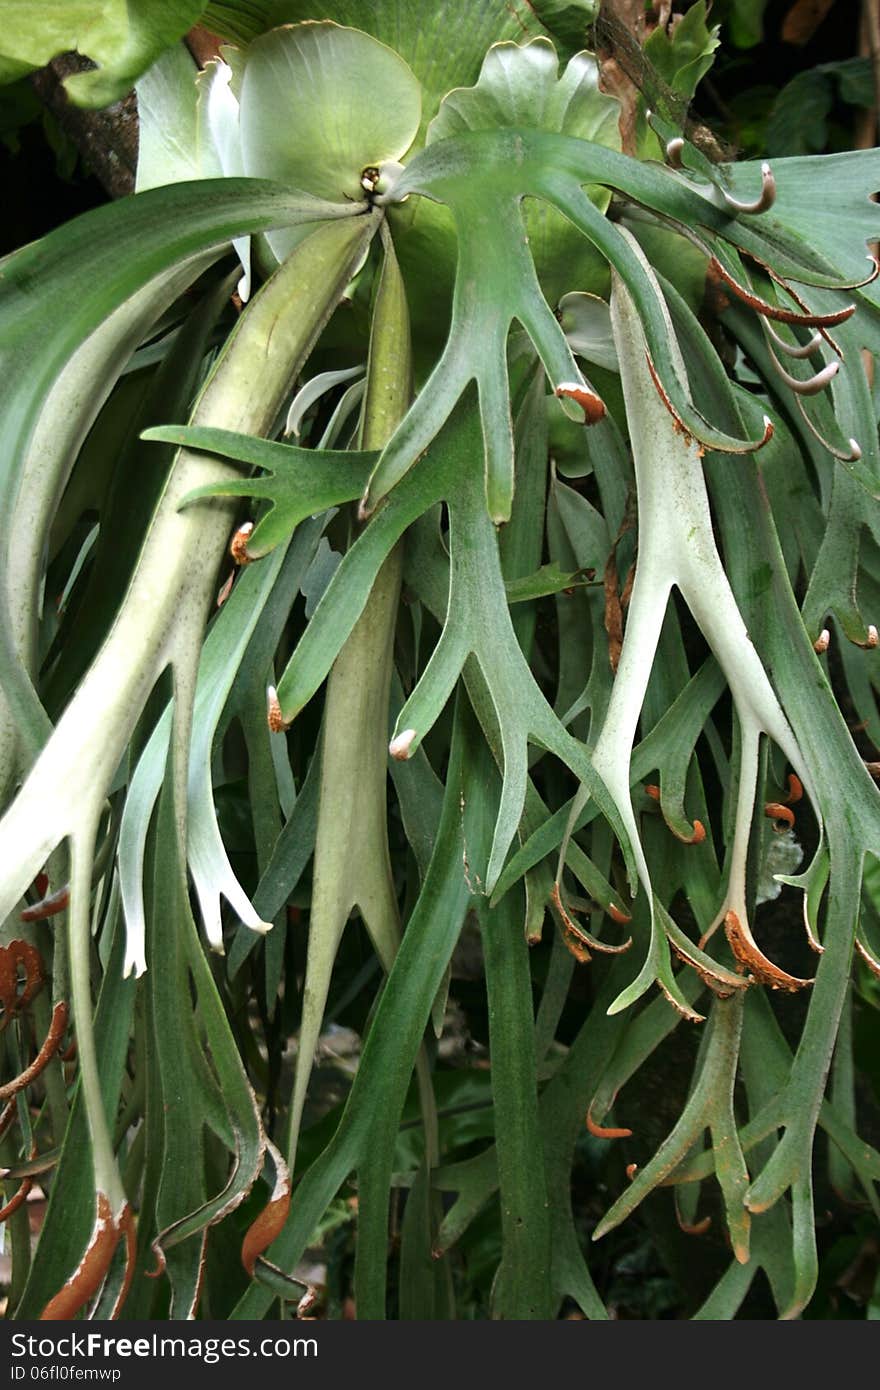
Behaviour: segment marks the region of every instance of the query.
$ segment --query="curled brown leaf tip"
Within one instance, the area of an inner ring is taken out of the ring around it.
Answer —
[[[693,1236],[699,1236],[703,1235],[710,1229],[712,1222],[711,1216],[706,1216],[699,1221],[694,1223],[689,1223],[683,1220],[677,1212],[677,1218],[679,1229],[685,1234]]]
[[[572,383],[561,383],[555,387],[555,396],[572,399],[580,406],[584,413],[584,424],[589,425],[595,424],[606,415],[606,406],[599,396],[583,383]]]
[[[253,1277],[256,1260],[272,1243],[280,1233],[287,1218],[291,1201],[290,1180],[286,1176],[286,1185],[280,1190],[277,1181],[275,1190],[267,1204],[254,1220],[245,1235],[241,1250],[241,1261],[248,1275]]]
[[[551,889],[551,901],[562,923],[564,944],[579,963],[586,964],[592,959],[591,950],[606,954],[621,954],[632,945],[631,937],[619,945],[612,945],[602,942],[586,931],[573,919],[563,904],[558,881]],[[614,917],[610,906],[607,910]],[[618,916],[613,920],[620,920]]]
[[[579,964],[586,964],[591,962],[592,956],[578,933],[566,926],[563,933],[563,941],[568,950]]]
[[[134,1273],[137,1249],[137,1235],[133,1212],[130,1205],[126,1204],[119,1217],[118,1226],[125,1239],[126,1257],[126,1265],[122,1283],[110,1315],[110,1319],[117,1319],[130,1289]]]
[[[120,1239],[126,1235],[127,1265],[125,1281],[114,1312],[118,1309],[127,1291],[133,1269],[134,1245],[133,1219],[130,1208],[126,1203],[115,1219],[107,1195],[99,1191],[96,1195],[96,1216],[89,1242],[78,1266],[44,1308],[39,1320],[70,1320],[98,1292],[108,1271]]]
[[[661,795],[660,788],[655,784],[646,784],[643,789],[647,795],[654,800],[659,802]]]
[[[20,919],[25,922],[32,922],[46,919],[64,910],[69,904],[69,886],[65,885],[54,893],[43,897],[40,901],[23,909],[20,915]]]
[[[634,1179],[638,1170],[638,1166],[635,1162],[627,1165],[625,1170],[627,1178],[631,1181]]]
[[[794,804],[800,801],[803,796],[803,786],[798,776],[793,773],[789,773],[787,778],[788,786],[788,794],[785,801],[789,804]]]
[[[6,1100],[21,1091],[39,1076],[59,1049],[66,1030],[68,1018],[68,1010],[66,1002],[60,1001],[54,1005],[48,1033],[34,1061],[13,1079],[0,1087],[0,1100]]]
[[[624,910],[612,903],[607,906],[606,910],[612,920],[621,925],[627,925],[631,920],[631,914],[627,914]]]
[[[279,1234],[284,1225],[289,1211],[292,1186],[289,1169],[279,1150],[263,1135],[264,1154],[270,1161],[275,1173],[275,1181],[269,1200],[247,1230],[241,1247],[241,1261],[248,1275],[253,1277],[257,1259],[264,1253]]]
[[[16,939],[0,947],[0,1002],[3,1006],[3,1027],[25,1007],[43,987],[45,977],[42,959],[38,950],[29,942],[22,939]]]
[[[236,565],[242,566],[252,562],[252,558],[247,552],[247,543],[254,528],[253,522],[248,521],[236,530],[230,543],[229,552]]]
[[[830,633],[827,628],[822,630],[813,645],[815,651],[819,654],[824,653],[828,648],[830,641]]]
[[[730,998],[737,990],[747,987],[748,982],[745,978],[733,975],[722,967],[714,965],[709,957],[701,958],[696,955],[672,935],[668,935],[669,946],[678,959],[693,970],[706,986],[720,999]]]
[[[867,626],[866,635],[863,640],[852,639],[858,646],[864,649],[872,649],[877,647],[878,643],[878,631],[875,625],[871,624]]]
[[[813,981],[792,976],[773,963],[760,951],[747,926],[740,922],[738,915],[732,910],[725,915],[725,932],[732,951],[738,962],[750,972],[749,977],[753,983],[768,985],[771,989],[782,989],[791,992],[813,985]]]
[[[764,807],[764,816],[774,822],[774,831],[781,832],[794,826],[795,816],[789,805],[777,802],[767,802]]]
[[[592,1117],[591,1107],[587,1112],[585,1120],[587,1130],[595,1137],[606,1140],[631,1137],[632,1130],[625,1127],[605,1127],[598,1124]]]
[[[669,826],[672,832],[681,843],[692,845],[702,843],[706,837],[706,830],[701,820],[695,819],[693,823],[693,829],[690,835],[683,834],[674,826]]]
[[[33,1180],[32,1176],[25,1176],[10,1200],[0,1209],[0,1225],[16,1212],[25,1202],[33,1186]],[[31,1147],[30,1158],[34,1160],[37,1156],[37,1148],[35,1144]],[[0,1118],[0,1132],[6,1127],[3,1123],[6,1111]],[[14,1106],[14,1102],[10,1102],[10,1106]]]
[[[0,1226],[24,1204],[33,1186],[33,1179],[25,1177],[11,1199],[0,1210]]]

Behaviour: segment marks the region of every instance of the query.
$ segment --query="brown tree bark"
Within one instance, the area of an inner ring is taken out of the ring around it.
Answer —
[[[70,102],[63,84],[68,76],[91,68],[94,64],[75,53],[60,56],[32,75],[31,81],[38,96],[79,151],[90,172],[96,176],[111,198],[117,198],[133,192],[138,150],[138,128],[136,95],[133,91],[121,101],[101,110],[81,109]]]

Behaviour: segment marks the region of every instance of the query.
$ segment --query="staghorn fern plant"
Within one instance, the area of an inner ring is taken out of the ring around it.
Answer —
[[[622,150],[620,110],[591,54],[502,3],[360,6],[212,6],[211,22],[231,40],[198,74],[184,48],[171,47],[141,76],[139,190],[6,259],[0,296],[4,381],[3,482],[0,903],[6,1107],[0,1117],[17,1316],[256,1317],[315,1302],[300,1263],[356,1182],[356,1314],[416,1317],[456,1317],[457,1257],[498,1193],[500,1214],[490,1310],[495,1317],[554,1317],[569,1299],[589,1318],[607,1317],[571,1200],[577,1139],[626,1148],[631,1128],[608,1120],[686,1019],[700,1030],[670,1133],[623,1175],[592,1239],[615,1229],[658,1187],[672,1185],[681,1230],[727,1229],[694,1316],[734,1317],[761,1269],[780,1318],[803,1311],[818,1278],[812,1179],[817,1125],[829,1135],[831,1183],[879,1217],[880,1155],[856,1133],[849,985],[880,974],[874,858],[880,856],[880,798],[844,715],[880,743],[874,680],[880,453],[868,364],[880,348],[880,296],[868,247],[880,234],[878,153],[714,164],[671,116],[640,107]],[[491,1073],[477,1092],[441,1060],[451,976],[474,923],[481,942]],[[365,1038],[355,1079],[331,1116],[315,1119],[313,1056],[342,992],[357,1000]],[[656,30],[648,45],[690,96],[717,42],[700,4],[688,11],[687,45]],[[785,885],[802,899],[804,932],[764,933],[761,912]],[[24,1200],[37,1173],[51,1198],[32,1259]],[[362,920],[383,976],[344,957],[353,914]],[[463,1132],[452,1121],[477,1095],[491,1126]],[[390,1283],[389,1202],[404,1210]]]

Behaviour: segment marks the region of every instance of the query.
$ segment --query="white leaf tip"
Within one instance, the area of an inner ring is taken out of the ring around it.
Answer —
[[[388,754],[397,760],[404,761],[408,759],[412,745],[417,736],[415,729],[406,729],[390,741]]]

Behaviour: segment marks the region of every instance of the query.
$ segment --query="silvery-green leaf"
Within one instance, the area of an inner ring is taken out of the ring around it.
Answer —
[[[598,64],[594,56],[584,51],[575,55],[559,76],[557,51],[548,39],[538,37],[523,45],[509,42],[495,44],[487,53],[476,86],[454,90],[445,97],[427,132],[428,145],[468,130],[482,130],[520,126],[569,135],[620,149],[620,136],[618,126],[619,102],[598,89]]]
[[[208,64],[197,80],[199,125],[198,132],[201,136],[200,159],[204,169],[219,160],[219,171],[225,177],[238,177],[244,174],[240,124],[240,106],[233,89],[233,68],[226,62],[219,59]],[[240,259],[244,273],[238,285],[238,293],[243,303],[249,299],[251,288],[251,238],[234,239],[233,245]],[[207,177],[207,172],[200,172],[200,177]]]
[[[136,86],[139,124],[138,160],[135,186],[137,192],[181,181],[219,176],[222,172],[219,160],[205,141],[204,121],[200,112],[196,80],[198,72],[185,46],[180,44],[167,51],[140,79]]]
[[[560,302],[561,323],[572,351],[577,355],[608,370],[620,371],[611,325],[609,304],[598,296],[581,292],[573,292],[564,296]]]
[[[354,367],[320,373],[306,382],[296,394],[288,410],[284,431],[285,438],[292,434],[298,438],[304,417],[312,405],[323,395],[335,386],[360,375],[364,369],[360,364]]]
[[[522,45],[511,42],[497,43],[487,52],[476,86],[449,91],[428,129],[426,143],[430,145],[468,131],[521,128],[562,134],[620,150],[619,102],[599,90],[597,61],[591,53],[577,53],[560,74],[556,50],[549,40],[540,36]],[[559,212],[542,202],[530,199],[524,204],[527,237],[544,292],[551,303],[570,290],[602,287],[605,271],[600,258]],[[607,188],[593,186],[587,190],[594,204],[604,213],[612,196]]]
[[[244,172],[239,124],[239,104],[232,87],[233,68],[222,59],[209,62],[203,72],[198,72],[183,44],[169,50],[141,79],[137,86],[139,121],[139,143],[136,191],[177,182],[220,177],[240,177]],[[251,287],[249,236],[232,241],[244,272],[237,289],[243,303],[248,301]]]
[[[241,93],[241,124],[245,171],[252,176],[271,177],[316,194],[332,194],[334,200],[362,200],[364,191],[361,181],[364,170],[403,157],[418,131],[421,113],[421,88],[407,64],[388,47],[358,30],[327,22],[309,22],[270,31],[255,41],[248,50]],[[273,252],[281,261],[299,238],[274,231],[266,237]]]

